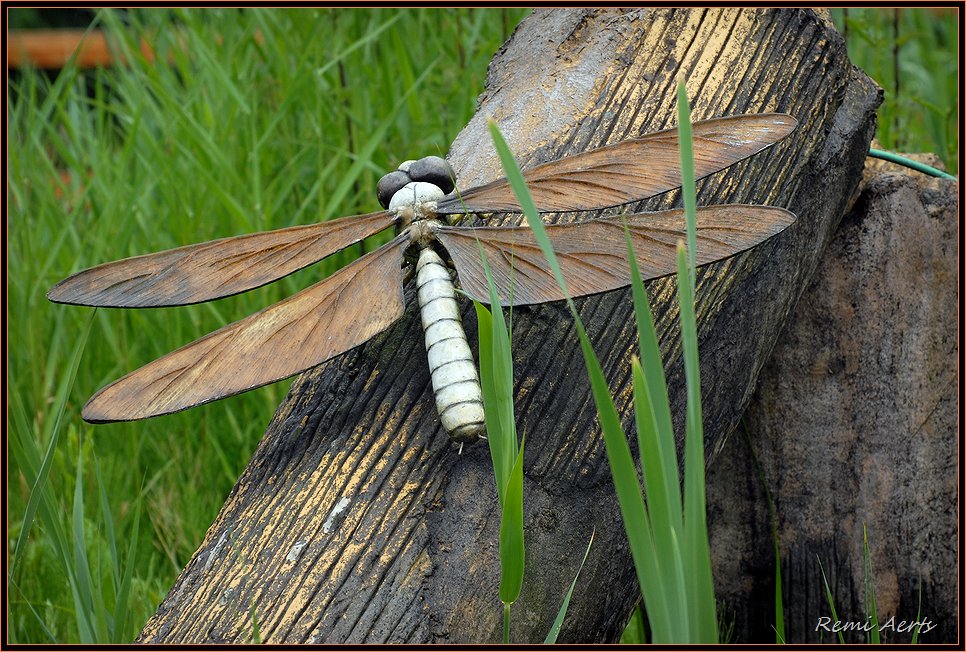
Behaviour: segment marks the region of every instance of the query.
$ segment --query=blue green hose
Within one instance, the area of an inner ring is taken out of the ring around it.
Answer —
[[[869,156],[892,162],[924,173],[933,176],[958,181],[957,177],[927,165],[893,153],[881,150],[870,148],[869,152]]]

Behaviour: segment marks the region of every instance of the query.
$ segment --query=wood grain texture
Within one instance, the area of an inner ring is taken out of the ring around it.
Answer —
[[[196,553],[141,634],[142,642],[248,642],[254,605],[262,639],[271,642],[410,642],[471,643],[500,641],[502,610],[497,598],[499,517],[488,452],[481,444],[459,453],[442,431],[436,416],[417,315],[412,300],[402,320],[372,341],[296,380],[247,468]],[[532,165],[673,126],[675,76],[685,76],[696,119],[748,112],[787,112],[800,124],[786,141],[698,184],[698,204],[751,203],[787,207],[799,217],[795,224],[763,246],[703,269],[698,275],[698,303],[706,442],[712,459],[753,391],[755,377],[811,273],[859,177],[873,129],[878,90],[848,62],[843,41],[827,20],[809,9],[541,9],[525,20],[495,57],[478,112],[451,147],[450,158],[463,188],[502,177],[485,122],[494,117],[523,165]],[[513,641],[543,641],[594,527],[598,533],[562,631],[561,641],[615,641],[638,595],[577,340],[567,310],[559,303],[514,310],[513,332],[518,430],[527,436],[525,477],[528,568],[521,599],[513,608]],[[631,428],[629,358],[635,347],[629,292],[618,291],[577,300],[626,425]],[[684,400],[672,282],[656,281],[649,286],[679,426]],[[633,213],[674,207],[677,192],[629,208]],[[470,343],[477,336],[473,308],[462,310]]]
[[[174,412],[246,391],[299,373],[364,342],[387,328],[404,313],[401,279],[404,246],[409,238],[401,235],[314,285],[257,313],[222,328],[144,366],[99,390],[83,408],[83,419],[95,423],[140,419]]]
[[[642,280],[649,280],[677,272],[677,243],[686,241],[686,226],[683,208],[669,211],[623,215],[577,223],[551,225],[546,228],[571,296],[577,297],[625,287],[630,284],[627,237],[632,241]],[[490,304],[489,291],[480,253],[482,247],[502,306],[519,306],[565,299],[531,230],[521,227],[440,228],[436,234],[453,259],[463,291],[474,300]],[[700,207],[697,214],[696,261],[699,266],[729,257],[756,245],[779,233],[793,223],[795,217],[785,209],[748,205]]]
[[[253,289],[282,278],[391,226],[398,220],[386,210],[374,213],[341,218],[313,225],[289,227],[272,231],[236,236],[106,263],[74,274],[51,288],[46,296],[53,302],[102,307],[157,307],[192,304],[229,296]]]
[[[681,182],[678,132],[676,127],[568,157],[522,170],[536,208],[541,212],[601,210],[648,198],[679,187]],[[701,121],[692,125],[695,178],[700,179],[760,152],[791,133],[798,121],[784,114],[758,114],[725,117]],[[505,177],[485,185],[471,188],[439,203],[439,213],[486,212],[521,212],[519,204]]]

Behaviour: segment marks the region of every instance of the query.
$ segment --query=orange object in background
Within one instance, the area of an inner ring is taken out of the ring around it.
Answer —
[[[25,30],[11,31],[8,35],[7,68],[17,68],[31,65],[46,69],[62,69],[77,51],[76,66],[83,68],[109,66],[121,62],[108,46],[104,33],[98,30],[59,30]],[[150,62],[154,60],[153,50],[147,42],[142,40],[141,51]]]

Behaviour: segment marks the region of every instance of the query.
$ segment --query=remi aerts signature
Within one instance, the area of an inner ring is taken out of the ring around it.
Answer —
[[[909,633],[917,631],[921,634],[927,633],[937,626],[930,619],[910,620],[898,620],[894,615],[883,623],[876,624],[870,617],[864,621],[834,620],[830,617],[824,616],[818,618],[815,631],[823,630],[828,632],[837,633],[849,631],[862,632],[869,632],[878,629],[879,632],[890,631],[898,633]]]

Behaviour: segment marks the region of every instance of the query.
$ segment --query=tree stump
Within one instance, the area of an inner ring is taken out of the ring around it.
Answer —
[[[488,450],[482,442],[459,452],[442,431],[435,410],[414,297],[409,287],[405,319],[376,339],[298,379],[200,547],[140,637],[145,642],[249,642],[255,615],[262,640],[275,643],[498,642],[503,622],[497,590],[499,513]],[[827,18],[810,10],[676,9],[542,9],[524,20],[493,60],[477,114],[454,143],[449,156],[462,188],[502,175],[484,121],[495,118],[522,165],[530,165],[675,125],[675,78],[685,77],[695,120],[730,114],[781,111],[797,116],[800,128],[780,145],[698,184],[698,204],[742,202],[784,206],[798,214],[798,223],[760,248],[698,272],[697,297],[707,448],[712,458],[741,414],[775,338],[810,276],[858,181],[871,134],[880,91],[847,61],[844,43]],[[514,310],[513,334],[518,430],[526,435],[525,508],[528,565],[522,597],[514,607],[512,641],[540,642],[548,631],[595,527],[597,535],[559,640],[615,641],[639,596],[572,319],[560,303]],[[577,301],[629,432],[633,432],[629,362],[636,341],[629,290]],[[673,282],[664,280],[649,285],[678,424],[683,422],[684,389]],[[629,208],[652,211],[679,203],[677,192]],[[462,311],[471,343],[477,338],[474,310],[468,303]]]
[[[774,642],[774,558],[771,531],[761,477],[753,464],[749,441],[757,456],[777,514],[788,642],[837,642],[821,574],[827,576],[839,621],[866,624],[866,577],[874,584],[884,642],[910,643],[913,633],[902,626],[920,618],[925,623],[919,638],[924,644],[957,642],[957,499],[956,446],[958,394],[956,383],[956,276],[958,265],[958,185],[877,161],[869,166],[858,202],[843,221],[764,370],[746,417],[748,438],[735,437],[707,480],[719,594],[736,618],[735,630],[741,642]],[[849,630],[844,633],[846,642],[866,642],[866,632]],[[864,568],[863,538],[867,530],[872,571]]]

